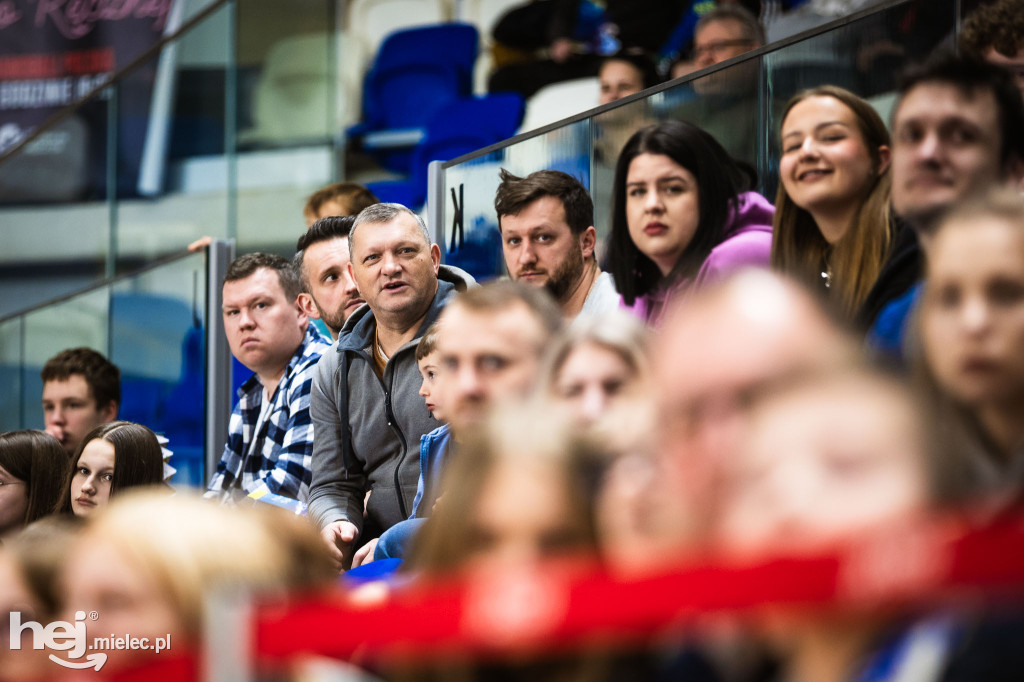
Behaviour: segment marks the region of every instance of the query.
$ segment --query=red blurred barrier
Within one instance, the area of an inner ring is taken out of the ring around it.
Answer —
[[[629,579],[612,575],[593,562],[559,562],[536,569],[466,574],[447,581],[413,581],[375,599],[340,592],[295,604],[265,604],[257,608],[254,626],[254,669],[282,669],[302,656],[312,654],[338,659],[374,660],[383,657],[429,662],[454,653],[484,655],[518,652],[555,653],[593,642],[629,643],[653,634],[696,626],[710,614],[790,611],[812,617],[830,614],[882,612],[956,603],[1024,605],[1024,513],[1018,513],[974,531],[950,521],[895,528],[812,555],[779,555],[747,561],[709,556]],[[173,658],[158,657],[140,668],[101,676],[120,682],[166,682],[198,679],[198,661],[180,650]]]
[[[622,641],[689,624],[711,613],[788,609],[821,613],[907,608],[964,599],[1004,601],[1015,596],[1024,600],[1024,515],[1016,516],[968,533],[953,521],[890,529],[819,554],[777,556],[752,563],[713,557],[667,568],[658,573],[628,580],[608,574],[596,565],[576,562],[548,565],[542,569],[465,575],[451,582],[410,584],[367,606],[343,595],[286,608],[267,606],[258,611],[254,646],[261,663],[278,663],[304,652],[339,658],[408,656],[426,660],[456,652],[490,653],[520,650],[555,651],[580,645],[597,636]]]

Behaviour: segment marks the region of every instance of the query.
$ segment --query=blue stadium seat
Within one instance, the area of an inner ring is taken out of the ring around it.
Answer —
[[[473,67],[478,53],[478,34],[474,25],[449,23],[394,32],[385,39],[372,67],[366,74],[363,91],[363,117],[360,123],[348,129],[346,134],[386,167],[397,172],[408,172],[412,149],[423,137],[425,126],[436,111],[450,100],[471,95]]]
[[[427,188],[427,170],[429,162],[436,160],[449,160],[491,145],[513,136],[521,123],[525,107],[524,101],[518,94],[501,93],[482,97],[463,98],[449,102],[436,111],[427,126],[423,141],[416,147],[412,155],[411,174],[408,180],[371,183],[367,187],[383,201],[400,203],[414,209],[421,207],[425,201]]]

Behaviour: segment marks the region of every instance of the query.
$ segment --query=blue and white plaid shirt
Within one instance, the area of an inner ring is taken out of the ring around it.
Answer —
[[[207,497],[225,499],[238,483],[246,495],[265,483],[270,492],[298,499],[306,498],[311,477],[311,463],[314,430],[309,411],[310,396],[316,363],[331,344],[310,324],[303,342],[291,359],[271,400],[270,410],[258,433],[255,432],[261,412],[264,390],[256,375],[251,376],[238,390],[239,400],[230,417],[228,439],[223,454],[208,488]],[[255,447],[250,448],[254,438],[258,440]]]

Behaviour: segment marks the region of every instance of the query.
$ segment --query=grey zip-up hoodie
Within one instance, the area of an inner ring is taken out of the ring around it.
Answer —
[[[376,323],[368,305],[358,309],[346,323],[334,348],[324,353],[316,369],[310,404],[315,436],[312,458],[312,479],[308,505],[310,517],[322,528],[335,521],[346,520],[360,528],[359,546],[410,515],[418,481],[420,436],[438,427],[418,393],[421,381],[414,353],[421,335],[438,317],[451,294],[476,283],[470,275],[458,268],[441,265],[437,293],[415,339],[405,344],[390,357],[381,379],[374,373],[372,355]],[[364,520],[364,497],[371,491]]]

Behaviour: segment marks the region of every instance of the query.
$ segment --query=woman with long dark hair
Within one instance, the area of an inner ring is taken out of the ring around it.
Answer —
[[[617,162],[613,192],[613,212],[607,264],[624,304],[651,325],[658,325],[668,300],[679,291],[716,281],[745,266],[768,266],[771,248],[773,207],[763,196],[752,191],[753,173],[739,165],[711,135],[695,125],[680,121],[667,121],[644,128],[633,135],[623,149]]]
[[[72,467],[65,477],[64,494],[60,511],[78,516],[88,516],[109,503],[111,497],[127,488],[162,484],[163,478],[163,462],[162,451],[154,433],[145,426],[127,421],[115,421],[97,427],[86,435],[74,456]]]
[[[66,454],[57,440],[46,432],[31,430],[22,430],[0,434],[0,535],[19,529],[52,512],[61,498],[63,481],[70,464]]]

